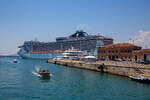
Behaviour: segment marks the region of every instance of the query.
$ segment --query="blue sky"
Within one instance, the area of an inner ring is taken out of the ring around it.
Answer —
[[[0,0],[0,55],[5,54],[13,54],[17,52],[17,46],[22,44],[26,40],[32,40],[36,37],[41,41],[55,41],[55,38],[59,36],[67,36],[76,31],[76,29],[82,29],[90,33],[100,33],[105,36],[112,37],[115,39],[115,42],[128,42],[129,38],[136,36],[140,30],[146,31],[150,31],[150,0]]]

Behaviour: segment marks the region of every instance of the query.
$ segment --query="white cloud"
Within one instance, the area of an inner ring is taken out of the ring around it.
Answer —
[[[150,48],[150,31],[139,31],[139,35],[136,36],[132,38],[129,42],[139,46],[143,47],[143,49],[147,48],[145,49]]]

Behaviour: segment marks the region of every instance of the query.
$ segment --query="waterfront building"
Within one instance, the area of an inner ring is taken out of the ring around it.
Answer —
[[[98,50],[98,58],[102,60],[115,60],[119,59],[124,60],[131,60],[132,58],[132,51],[137,50],[141,50],[141,47],[128,43],[117,43],[119,44],[114,44],[106,45],[103,47],[99,47]]]
[[[142,60],[145,61],[150,60],[150,49],[141,49],[143,50],[139,50],[133,51],[132,56],[133,56],[132,59],[134,61]]]

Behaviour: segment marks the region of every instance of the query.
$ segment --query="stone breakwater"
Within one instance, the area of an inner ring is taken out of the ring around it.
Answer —
[[[127,77],[130,76],[134,76],[140,74],[141,74],[147,77],[150,77],[150,65],[139,64],[131,62],[124,62],[108,61],[99,61],[92,63],[87,62],[83,61],[67,60],[48,60],[49,64],[50,63],[66,66],[70,67],[74,67],[78,68],[91,70],[96,71],[109,73],[118,75],[127,76]]]

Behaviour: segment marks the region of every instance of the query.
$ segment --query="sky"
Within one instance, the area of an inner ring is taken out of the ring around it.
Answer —
[[[15,54],[18,50],[18,46],[23,44],[24,41],[33,40],[36,38],[40,41],[55,41],[55,37],[67,36],[73,33],[78,29],[81,29],[85,31],[90,34],[95,34],[99,33],[107,37],[112,37],[115,43],[132,41],[133,40],[138,40],[134,38],[141,38],[141,36],[145,36],[144,34],[150,34],[150,0],[0,0],[0,55],[4,55]],[[146,35],[146,37],[150,36],[150,35]]]

